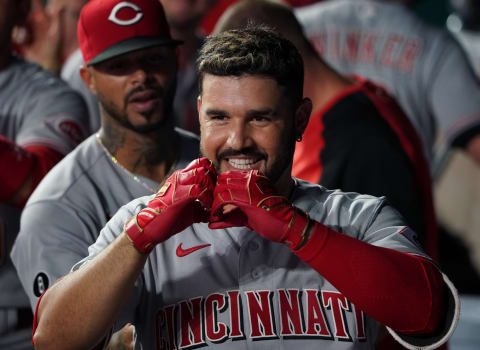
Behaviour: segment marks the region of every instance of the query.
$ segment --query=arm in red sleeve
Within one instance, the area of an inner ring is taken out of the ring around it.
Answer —
[[[431,334],[437,330],[444,318],[445,308],[444,284],[442,275],[432,263],[424,258],[381,247],[374,246],[334,231],[319,223],[315,224],[308,241],[301,249],[294,251],[297,256],[317,271],[350,300],[372,318],[400,333],[415,335]]]
[[[0,163],[1,167],[0,176],[0,201],[19,206],[23,206],[30,195],[41,180],[48,172],[64,155],[48,147],[37,145],[28,146],[23,148],[4,137],[0,135]]]
[[[443,276],[428,259],[373,245],[332,230],[320,223],[309,219],[308,215],[288,202],[286,198],[277,193],[266,176],[256,170],[246,172],[238,171],[224,172],[218,176],[214,192],[214,201],[212,205],[209,227],[213,229],[237,226],[247,226],[269,241],[286,243],[294,253],[333,285],[347,298],[372,318],[396,332],[415,337],[420,336],[432,339],[448,323],[447,312],[447,296]],[[383,225],[379,223],[375,228],[371,226],[372,234]],[[227,205],[233,205],[234,209],[228,210]],[[456,321],[451,320],[450,325],[454,326]]]

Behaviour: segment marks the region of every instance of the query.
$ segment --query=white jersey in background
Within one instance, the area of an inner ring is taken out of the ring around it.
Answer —
[[[464,52],[447,30],[435,28],[426,24],[407,8],[401,4],[368,0],[335,0],[322,2],[296,9],[295,13],[302,25],[305,33],[321,56],[336,69],[343,73],[363,76],[382,85],[394,95],[416,128],[424,144],[424,149],[428,160],[432,161],[434,144],[439,130],[447,139],[448,143],[464,147],[471,137],[480,133],[480,86]]]

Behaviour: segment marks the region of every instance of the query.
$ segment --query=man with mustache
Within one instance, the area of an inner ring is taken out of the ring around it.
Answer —
[[[176,83],[176,49],[179,42],[171,39],[161,4],[156,0],[106,1],[92,0],[82,10],[78,28],[78,37],[85,63],[81,75],[86,85],[99,99],[101,110],[101,129],[85,141],[60,164],[55,169],[32,196],[25,209],[21,224],[21,231],[13,249],[12,258],[25,290],[34,309],[38,298],[54,281],[68,273],[73,264],[88,254],[88,246],[94,243],[100,230],[121,206],[138,197],[155,193],[166,176],[177,168],[183,168],[199,154],[199,142],[197,137],[174,127],[171,112]]]
[[[89,256],[74,267],[72,272],[46,292],[38,304],[33,342],[38,349],[91,348],[107,335],[110,328],[128,314],[138,329],[138,342],[145,349],[173,349],[207,347],[219,349],[367,349],[373,347],[379,323],[386,325],[398,340],[410,347],[433,348],[445,342],[455,327],[458,310],[456,290],[415,243],[413,231],[406,226],[402,218],[381,198],[329,190],[291,177],[294,146],[305,130],[312,107],[311,101],[303,96],[303,65],[301,57],[293,44],[269,29],[261,27],[248,27],[208,37],[200,52],[198,62],[200,95],[198,101],[203,158],[176,172],[166,181],[156,195],[137,199],[120,209],[102,230],[96,243],[89,248]]]

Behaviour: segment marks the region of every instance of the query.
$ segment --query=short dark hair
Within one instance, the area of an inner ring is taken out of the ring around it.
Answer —
[[[199,53],[197,64],[199,90],[201,95],[204,74],[209,74],[221,76],[261,75],[273,78],[278,84],[286,89],[286,95],[296,108],[303,98],[303,84],[304,74],[302,57],[294,45],[271,28],[264,25],[249,25],[245,28],[230,30],[213,35],[207,37]]]

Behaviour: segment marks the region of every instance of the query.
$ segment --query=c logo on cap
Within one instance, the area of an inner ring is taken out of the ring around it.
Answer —
[[[120,2],[113,8],[108,18],[108,19],[116,24],[123,26],[126,26],[134,24],[140,21],[143,16],[143,14],[141,8],[134,4],[129,2]],[[117,13],[124,8],[130,8],[137,12],[135,16],[131,19],[127,20],[122,20],[117,17]]]

